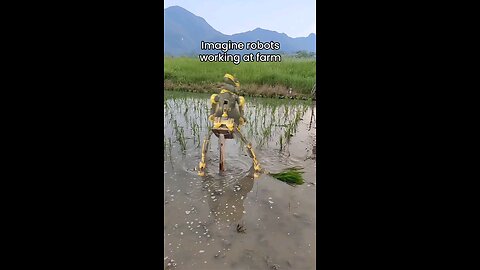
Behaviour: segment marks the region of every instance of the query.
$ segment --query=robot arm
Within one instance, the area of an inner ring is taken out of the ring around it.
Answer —
[[[240,121],[240,125],[243,125],[246,121],[244,116],[244,112],[245,98],[241,96],[239,96],[237,100],[237,101],[239,105],[239,111],[241,119]]]
[[[212,123],[214,120],[214,115],[216,111],[218,105],[219,97],[217,94],[212,94],[211,99],[210,97],[211,104],[212,102],[211,106],[209,118],[209,119]]]

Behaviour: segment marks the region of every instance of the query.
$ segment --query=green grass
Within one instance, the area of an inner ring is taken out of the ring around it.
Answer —
[[[289,168],[279,173],[269,173],[269,176],[270,175],[278,180],[282,181],[288,184],[295,185],[300,185],[304,183],[304,181],[302,175],[304,173],[301,168],[297,167],[292,167],[294,168]]]
[[[284,93],[288,88],[292,88],[293,92],[302,95],[308,95],[315,83],[316,77],[315,59],[307,59],[282,58],[282,62],[269,62],[265,63],[257,62],[242,62],[238,65],[228,62],[200,62],[198,58],[180,57],[165,57],[164,62],[164,68],[165,90],[181,90],[181,88],[195,88],[202,89],[213,88],[210,86],[222,82],[224,73],[230,73],[238,78],[243,89],[247,92],[271,92]]]

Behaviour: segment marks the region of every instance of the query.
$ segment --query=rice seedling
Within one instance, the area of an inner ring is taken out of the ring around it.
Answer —
[[[280,148],[280,153],[283,149],[283,137],[281,133],[280,135],[280,140],[279,138]]]
[[[186,142],[184,134],[184,128],[178,126],[177,121],[178,120],[174,119],[173,124],[174,129],[176,138],[176,141],[180,143],[182,153],[185,154],[186,146]]]
[[[302,174],[304,173],[301,167],[293,167],[285,169],[281,172],[277,173],[270,173],[268,174],[276,179],[291,185],[300,185],[304,183],[304,180]]]
[[[168,148],[169,152],[168,156],[172,167],[173,170],[174,168],[173,160],[172,157],[173,159],[172,154],[172,143],[171,138],[168,138]]]
[[[179,142],[181,147],[182,153],[185,153],[186,149],[186,142],[184,134],[184,128],[182,127],[181,126],[178,134],[179,135],[177,139],[178,139]]]

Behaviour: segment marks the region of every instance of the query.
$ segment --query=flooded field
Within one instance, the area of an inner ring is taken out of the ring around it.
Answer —
[[[197,175],[203,141],[211,124],[208,120],[210,94],[195,94],[184,92],[165,92],[164,109],[164,205],[165,212],[164,235],[164,269],[316,269],[316,196],[315,149],[316,125],[314,101],[276,99],[246,98],[246,124],[240,130],[252,144],[260,164],[266,171],[275,173],[293,166],[303,166],[304,172],[304,185],[292,186],[265,174],[253,179],[252,159],[247,155],[245,145],[238,139],[226,140],[225,172],[219,173],[219,154],[217,137],[212,135],[207,156],[206,176],[201,177]]]

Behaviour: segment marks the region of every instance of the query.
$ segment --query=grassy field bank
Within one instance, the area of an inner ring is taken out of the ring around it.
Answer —
[[[282,62],[263,63],[255,62],[242,62],[238,65],[228,62],[212,63],[204,62],[200,62],[198,58],[176,57],[165,57],[164,64],[164,90],[181,90],[195,92],[212,92],[217,91],[225,73],[229,73],[236,76],[240,80],[242,94],[247,95],[272,97],[273,96],[288,96],[288,88],[292,88],[292,93],[300,97],[309,96],[316,79],[316,71],[315,60],[311,59],[282,58]]]

